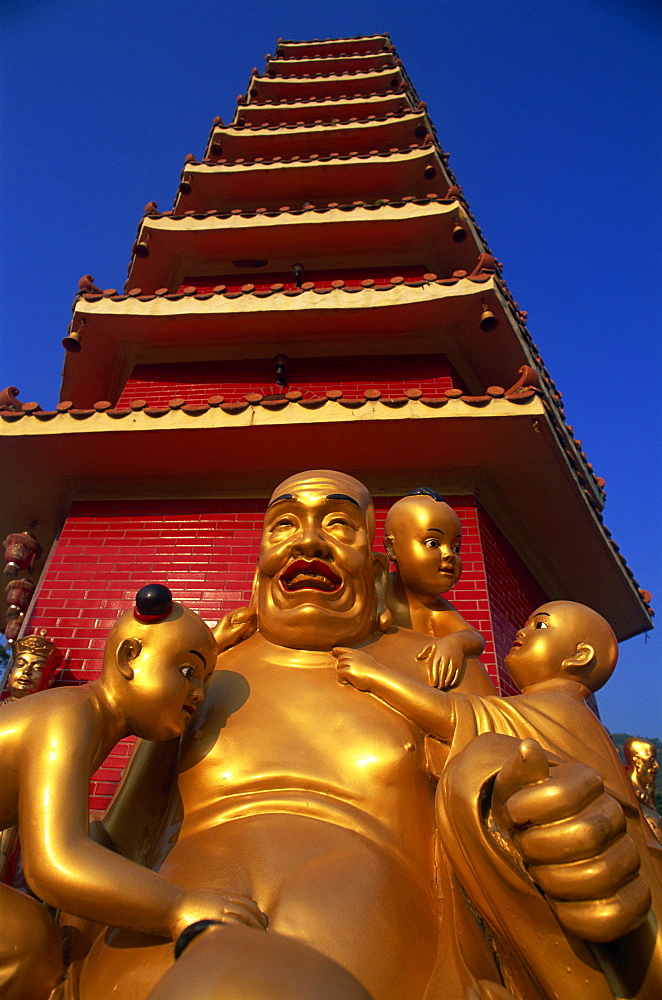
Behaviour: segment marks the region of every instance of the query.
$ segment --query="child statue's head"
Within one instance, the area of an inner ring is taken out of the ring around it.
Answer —
[[[607,621],[596,612],[584,605],[568,601],[555,601],[544,605],[535,611],[517,633],[511,649],[505,659],[506,668],[519,686],[524,690],[531,685],[555,677],[564,677],[577,682],[590,692],[595,692],[607,682],[614,670],[618,655],[617,639]]]
[[[401,581],[408,592],[428,599],[451,589],[459,580],[462,570],[460,551],[462,532],[460,520],[455,512],[438,493],[429,488],[420,488],[395,503],[388,512],[385,524],[385,546],[388,556],[396,565]]]
[[[138,591],[134,608],[120,616],[109,634],[104,651],[103,682],[111,688],[119,708],[125,713],[132,732],[145,739],[162,740],[182,735],[198,704],[204,700],[203,684],[215,667],[217,655],[216,641],[210,628],[198,615],[178,602],[173,602],[171,592],[163,585],[151,584]]]

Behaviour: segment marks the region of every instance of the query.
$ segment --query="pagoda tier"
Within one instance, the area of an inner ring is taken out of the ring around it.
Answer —
[[[268,101],[245,104],[243,94],[231,127],[251,126],[256,127],[278,127],[281,122],[295,125],[300,121],[306,124],[325,122],[332,124],[336,121],[340,122],[354,117],[361,119],[373,115],[378,118],[388,115],[404,113],[415,109],[421,103],[414,100],[412,95],[405,92],[394,94],[343,95],[335,98],[319,99],[302,97],[298,99]]]
[[[474,393],[481,396],[490,385],[514,385],[521,365],[538,366],[536,352],[514,319],[509,301],[503,295],[493,274],[444,281],[397,277],[372,286],[316,287],[285,292],[252,290],[247,284],[240,292],[196,292],[195,288],[176,294],[87,296],[78,301],[72,326],[79,332],[83,349],[66,363],[61,394],[78,406],[92,406],[97,399],[117,400],[133,364],[161,361],[173,363],[222,357],[269,357],[282,351],[293,356],[310,356],[377,353],[445,354]],[[484,308],[490,309],[499,325],[496,331],[487,334],[479,327]],[[554,410],[558,409],[551,382],[545,392]],[[311,337],[311,310],[314,310],[314,337]],[[92,343],[95,349],[85,354],[85,345]]]
[[[299,56],[293,55],[284,56],[279,53],[268,59],[267,68],[264,75],[270,78],[308,77],[312,76],[325,77],[330,75],[377,72],[396,69],[400,65],[394,52],[381,51],[372,54],[364,53],[354,53]]]
[[[356,36],[352,38],[326,39],[317,39],[310,41],[284,40],[279,38],[275,56],[280,59],[299,59],[304,57],[309,59],[322,58],[333,55],[341,58],[348,55],[367,55],[395,51],[388,32],[369,36]]]
[[[343,120],[321,120],[288,122],[282,119],[276,124],[268,124],[217,126],[213,129],[206,155],[230,164],[241,158],[248,162],[273,155],[274,145],[278,145],[280,156],[287,160],[289,154],[303,157],[312,154],[330,156],[375,150],[384,155],[393,149],[416,148],[432,133],[426,111],[422,109],[402,110],[377,116],[373,112],[359,117],[352,115]],[[277,144],[272,140],[277,135]]]
[[[195,216],[147,215],[139,228],[125,290],[140,288],[144,295],[164,289],[174,294],[184,285],[208,286],[205,275],[222,276],[213,285],[242,286],[238,276],[254,271],[250,279],[257,285],[271,285],[270,275],[287,272],[288,281],[293,281],[291,269],[305,249],[305,280],[314,280],[313,272],[333,272],[332,279],[346,279],[349,271],[363,270],[367,279],[370,270],[384,268],[383,277],[391,277],[409,268],[418,268],[418,278],[433,271],[439,278],[450,279],[457,268],[471,274],[484,247],[462,203],[452,199],[410,199],[392,204],[344,205],[302,208],[282,206],[280,211],[255,213],[237,209],[230,213],[207,213],[201,218]]]
[[[358,65],[365,57],[360,57],[356,59],[357,67],[350,71],[341,71],[333,72],[330,68],[325,72],[315,72],[316,61],[312,62],[310,74],[279,76],[268,72],[264,75],[255,72],[252,76],[247,89],[247,101],[261,102],[288,99],[296,99],[304,93],[309,100],[323,100],[344,96],[354,96],[381,95],[398,92],[407,88],[406,78],[400,66],[382,66],[376,69],[366,66],[364,70]]]
[[[13,484],[0,519],[5,534],[35,519],[45,549],[57,537],[27,627],[47,627],[60,646],[71,649],[72,674],[79,679],[97,676],[104,632],[146,579],[161,579],[210,621],[248,601],[265,499],[283,475],[308,467],[339,468],[362,479],[375,496],[380,530],[388,504],[414,486],[429,485],[443,492],[463,518],[465,571],[450,599],[486,637],[485,664],[503,691],[515,690],[501,664],[517,626],[544,599],[565,598],[592,605],[609,619],[621,640],[650,628],[650,610],[601,519],[604,492],[564,415],[560,397],[438,143],[433,126],[387,36],[280,43],[261,74],[255,69],[230,125],[215,120],[202,161],[187,156],[172,212],[160,212],[150,203],[137,231],[125,291],[80,290],[69,329],[60,403],[52,413],[30,405],[0,412]]]
[[[183,171],[179,192],[173,210],[175,214],[200,213],[210,210],[227,211],[240,205],[246,208],[274,210],[292,200],[293,191],[300,192],[299,207],[308,202],[313,204],[359,200],[372,202],[385,198],[398,201],[405,195],[421,198],[431,192],[441,197],[447,193],[450,182],[438,152],[431,143],[381,153],[372,150],[347,154],[281,158],[274,146],[273,156],[261,162],[230,162],[219,165],[189,162]]]

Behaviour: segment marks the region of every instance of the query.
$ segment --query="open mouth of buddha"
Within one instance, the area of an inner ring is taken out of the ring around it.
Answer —
[[[299,559],[287,566],[280,578],[280,583],[284,590],[291,593],[303,590],[311,590],[329,593],[336,591],[342,586],[342,580],[332,570],[328,564],[319,560],[309,560]]]

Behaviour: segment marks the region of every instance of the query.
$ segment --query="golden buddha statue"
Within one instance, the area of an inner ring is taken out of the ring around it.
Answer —
[[[655,796],[657,775],[659,768],[657,757],[657,747],[651,742],[642,738],[631,737],[624,744],[624,753],[627,764],[627,772],[647,822],[658,841],[662,844],[662,818],[656,809]]]
[[[372,551],[374,512],[367,489],[350,476],[324,470],[293,475],[276,489],[267,508],[255,587],[257,631],[224,651],[201,704],[181,741],[140,745],[104,822],[106,841],[117,852],[152,868],[186,891],[222,889],[253,900],[268,919],[268,930],[202,922],[180,938],[176,963],[166,937],[72,922],[80,946],[68,979],[66,998],[130,1000],[311,1000],[546,1000],[573,993],[592,1000],[614,1000],[630,947],[644,957],[627,996],[654,997],[650,897],[660,893],[650,866],[638,874],[647,845],[642,830],[624,820],[628,803],[604,788],[600,774],[568,753],[563,758],[533,740],[535,721],[509,735],[487,731],[451,754],[435,799],[424,728],[379,696],[347,682],[338,648],[364,650],[382,670],[423,685],[431,683],[428,659],[419,656],[431,637],[394,624],[384,602],[388,560]],[[482,699],[496,694],[478,659],[465,656],[454,691]],[[492,902],[502,927],[497,957],[487,915],[480,912]],[[544,949],[545,968],[529,959]],[[481,877],[491,880],[487,902]],[[586,886],[588,869],[600,873]],[[447,828],[437,833],[437,815]]]
[[[43,690],[51,685],[63,659],[63,654],[53,642],[47,638],[45,630],[40,630],[38,633],[18,639],[13,645],[13,659],[7,683],[9,695],[0,705],[6,705],[12,702]]]
[[[13,658],[7,682],[9,696],[0,703],[0,708],[45,689],[51,685],[63,659],[63,654],[53,642],[47,638],[45,629],[16,641],[13,646]],[[20,845],[17,827],[8,827],[0,832],[0,881],[12,885],[19,869]]]

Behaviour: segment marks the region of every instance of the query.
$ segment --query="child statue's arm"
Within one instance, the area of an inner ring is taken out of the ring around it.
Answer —
[[[188,925],[201,919],[244,923],[257,928],[264,926],[265,919],[252,901],[243,896],[208,891],[186,892],[159,875],[95,843],[88,834],[89,765],[100,737],[98,719],[92,704],[79,698],[61,698],[55,712],[36,720],[40,723],[30,728],[30,752],[21,755],[20,776],[19,825],[26,879],[32,890],[48,904],[78,916],[114,926],[126,927],[175,939]]]
[[[363,650],[337,647],[332,651],[337,660],[338,678],[340,683],[351,684],[359,690],[372,693],[402,714],[427,734],[445,742],[450,742],[454,729],[454,716],[452,699],[447,693],[385,667]]]

